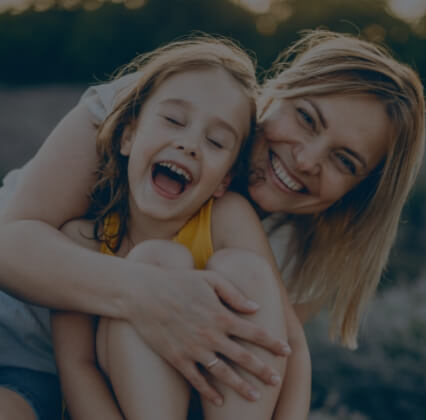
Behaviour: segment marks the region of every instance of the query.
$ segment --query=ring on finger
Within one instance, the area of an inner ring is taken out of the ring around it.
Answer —
[[[213,360],[206,364],[206,368],[207,370],[211,370],[219,361],[219,358],[217,357],[216,356]]]

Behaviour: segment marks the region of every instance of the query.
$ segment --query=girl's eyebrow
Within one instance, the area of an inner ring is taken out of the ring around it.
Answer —
[[[182,106],[188,108],[190,108],[194,106],[190,102],[183,99],[175,98],[170,98],[160,101],[160,105],[166,104],[165,105],[169,104]]]

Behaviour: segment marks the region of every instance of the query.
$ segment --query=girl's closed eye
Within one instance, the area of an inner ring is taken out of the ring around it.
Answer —
[[[221,149],[223,149],[223,142],[219,140],[211,138],[212,137],[206,137],[206,138],[209,143],[210,144],[216,148]]]
[[[181,127],[185,126],[185,122],[184,119],[173,115],[166,114],[162,116],[167,122],[173,125],[181,126]]]

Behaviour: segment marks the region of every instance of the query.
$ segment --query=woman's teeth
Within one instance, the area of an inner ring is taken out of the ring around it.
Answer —
[[[272,168],[275,174],[282,183],[288,188],[293,191],[297,192],[302,190],[303,189],[303,185],[302,185],[290,177],[290,175],[286,172],[279,159],[273,154],[272,153],[271,162],[272,164]]]

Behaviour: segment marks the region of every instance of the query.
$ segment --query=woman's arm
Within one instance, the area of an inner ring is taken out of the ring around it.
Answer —
[[[79,247],[56,230],[66,221],[84,214],[88,205],[88,192],[93,181],[96,164],[95,138],[96,130],[86,105],[82,102],[60,122],[31,163],[21,175],[17,189],[0,211],[0,288],[22,299],[53,308],[94,314],[129,321],[151,348],[177,368],[200,393],[213,401],[218,395],[199,372],[196,363],[206,359],[217,348],[201,334],[194,334],[194,331],[210,331],[220,338],[220,348],[231,348],[230,331],[238,331],[237,336],[266,348],[277,354],[285,354],[281,343],[254,325],[241,320],[221,303],[219,297],[235,310],[250,313],[256,310],[235,288],[215,273],[200,271],[181,271],[174,273],[152,266],[110,257]],[[262,364],[252,368],[261,379],[270,369]],[[220,372],[217,379],[228,384],[232,383],[230,377]],[[197,302],[200,310],[195,311],[191,304]],[[232,386],[238,392],[242,393],[245,388]]]
[[[98,418],[109,420],[124,420],[111,390],[98,366],[96,351],[96,339],[97,321],[95,316],[75,312],[51,311],[52,338],[55,356],[67,410],[70,414],[71,418],[80,420]],[[66,223],[60,230],[75,243],[99,253],[99,243],[91,238],[93,230],[93,222],[82,219],[77,219]]]
[[[100,419],[111,420],[123,420],[123,417],[105,378],[97,366],[95,345],[96,325],[95,317],[79,313],[55,311],[51,314],[52,334],[56,360],[60,377],[61,385],[67,409],[73,419],[84,420]]]

